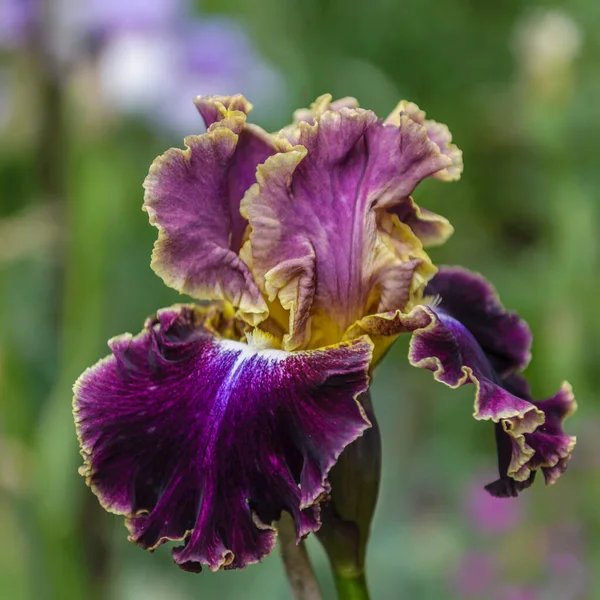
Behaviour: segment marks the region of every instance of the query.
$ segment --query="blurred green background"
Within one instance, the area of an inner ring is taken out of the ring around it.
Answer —
[[[294,108],[306,106],[322,93],[352,96],[384,117],[402,97],[416,102],[430,117],[448,124],[464,154],[465,172],[459,183],[424,182],[414,195],[419,204],[449,217],[457,231],[447,244],[430,252],[437,264],[460,264],[481,272],[494,282],[505,304],[528,320],[534,333],[533,361],[527,372],[536,398],[551,396],[565,377],[573,384],[580,407],[566,429],[580,438],[568,472],[554,487],[546,489],[540,480],[517,500],[487,501],[478,488],[495,477],[495,449],[492,427],[471,419],[473,388],[451,391],[406,363],[407,339],[400,339],[376,373],[372,394],[383,435],[384,473],[368,561],[368,575],[374,600],[417,599],[551,600],[600,599],[600,586],[594,576],[600,561],[600,405],[594,392],[600,382],[600,331],[599,292],[600,3],[596,0],[553,2],[446,0],[348,2],[344,0],[212,0],[189,7],[175,0],[134,3],[140,16],[123,20],[119,6],[98,25],[93,2],[0,0],[0,231],[0,598],[10,600],[286,599],[290,596],[277,553],[245,571],[191,575],[174,568],[166,547],[150,555],[128,543],[121,518],[105,514],[76,471],[80,461],[71,415],[71,385],[82,370],[107,353],[106,339],[124,331],[139,332],[146,315],[181,299],[148,268],[155,233],[141,209],[143,180],[153,157],[203,127],[190,102],[195,94],[245,92],[256,105],[254,120],[271,131],[286,125]],[[325,556],[314,539],[309,544],[328,600],[333,597]],[[156,8],[156,22],[139,24]],[[160,53],[170,53],[166,69]]]

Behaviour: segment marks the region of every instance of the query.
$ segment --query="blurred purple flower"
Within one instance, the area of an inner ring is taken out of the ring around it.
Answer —
[[[478,479],[469,486],[465,503],[465,508],[468,519],[477,531],[490,534],[510,531],[516,527],[523,517],[522,500],[512,501],[506,498],[497,498],[492,496],[483,489],[480,479]]]
[[[553,554],[547,558],[547,564],[548,577],[552,584],[552,595],[548,598],[559,600],[582,600],[587,597],[589,590],[590,573],[588,567],[580,557],[573,553],[564,552]]]
[[[580,525],[572,523],[547,528],[544,532],[544,542],[542,546],[545,556],[545,567],[550,585],[547,600],[582,600],[588,597],[591,572],[589,565],[584,561],[585,551],[583,531]]]
[[[189,4],[186,0],[135,0],[87,0],[85,7],[80,16],[81,22],[90,32],[110,34],[121,31],[132,31],[157,30],[178,20],[182,21],[189,17],[191,12]]]
[[[61,72],[70,73],[91,60],[96,70],[101,102],[118,112],[143,115],[162,128],[177,134],[202,131],[204,126],[191,100],[198,95],[208,95],[217,90],[226,94],[243,93],[252,98],[266,115],[276,106],[281,105],[284,85],[282,76],[261,57],[241,23],[226,17],[198,17],[189,0],[118,0],[90,0],[84,3],[73,0],[56,0],[49,8],[52,24],[45,42],[46,48]],[[0,48],[18,49],[26,46],[30,39],[27,32],[40,15],[41,5],[39,0],[0,0]],[[96,105],[98,91],[89,87],[84,92],[83,104]]]
[[[501,589],[493,598],[496,600],[540,600],[541,596],[537,590],[531,586],[512,586]]]
[[[198,95],[208,95],[217,89],[227,94],[241,93],[252,98],[257,105],[267,111],[282,101],[283,79],[257,52],[242,26],[232,19],[220,17],[202,20],[198,19],[184,23],[178,20],[170,27],[162,27],[156,30],[120,32],[107,39],[98,56],[100,91],[106,102],[120,111],[143,114],[171,131],[182,134],[191,132],[200,133],[204,128],[191,99]]]
[[[478,598],[485,597],[497,575],[497,566],[495,558],[488,554],[471,552],[464,555],[461,559],[454,577],[454,586],[456,595],[461,598]]]
[[[23,44],[34,21],[38,9],[36,0],[0,0],[0,49],[5,48],[13,48]]]

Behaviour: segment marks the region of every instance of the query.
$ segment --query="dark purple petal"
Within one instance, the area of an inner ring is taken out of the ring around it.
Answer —
[[[473,329],[481,334],[483,340],[496,326],[499,337],[496,344],[489,337],[487,347],[496,351],[489,355],[469,329],[445,311],[443,297],[438,308],[424,307],[419,310],[430,315],[431,321],[427,326],[414,329],[409,356],[412,364],[432,370],[436,379],[454,388],[470,382],[477,386],[474,418],[495,421],[500,479],[485,488],[492,494],[500,497],[515,496],[533,482],[536,470],[541,468],[548,483],[553,483],[565,469],[575,443],[575,438],[563,434],[562,421],[575,410],[575,402],[569,385],[565,383],[556,396],[543,402],[536,402],[531,399],[526,381],[516,373],[503,378],[493,367],[498,364],[507,366],[511,348],[501,336],[513,331],[515,341],[513,369],[524,347],[529,345],[529,330],[515,315],[499,317],[497,298],[482,294],[489,300],[490,316],[488,323],[476,319]],[[470,305],[473,311],[465,320],[477,315],[472,286],[464,285],[465,311]],[[453,292],[458,297],[462,288],[457,286],[461,278],[454,279],[457,288]],[[410,318],[404,318],[404,324],[410,328]],[[470,284],[481,279],[470,280],[467,276],[465,281]]]
[[[536,470],[541,469],[547,484],[553,484],[566,469],[576,442],[576,438],[565,434],[563,430],[563,421],[576,411],[576,402],[569,384],[564,382],[558,393],[550,399],[537,402],[530,399],[529,387],[525,379],[519,375],[512,375],[503,382],[504,386],[530,400],[544,413],[545,421],[536,431],[524,435],[524,443],[534,452],[530,460],[522,466],[519,474],[523,481],[516,481],[506,476],[506,468],[510,463],[515,452],[519,452],[516,441],[497,425],[496,433],[500,478],[485,487],[493,495],[499,497],[516,497],[520,491],[530,486],[534,479]]]
[[[536,402],[531,397],[527,381],[517,373],[526,367],[530,359],[531,335],[528,325],[514,313],[507,312],[502,305],[493,287],[481,276],[457,267],[442,267],[426,288],[425,294],[437,296],[438,307],[435,311],[447,313],[473,335],[490,366],[496,380],[504,390],[533,404],[544,416],[544,422],[532,432],[526,432],[521,438],[506,430],[506,423],[497,426],[496,433],[501,479],[486,487],[494,496],[516,496],[523,489],[531,485],[536,470],[541,468],[547,483],[553,483],[565,470],[575,444],[575,438],[564,434],[562,424],[565,418],[575,410],[576,404],[570,387],[566,382],[554,397],[546,401]]]
[[[529,362],[531,357],[530,350],[532,338],[528,325],[515,312],[509,312],[503,307],[493,286],[481,276],[459,267],[440,267],[438,272],[428,285],[425,294],[439,297],[439,307],[463,325],[475,338],[496,372],[501,376],[511,372],[523,370]]]
[[[198,136],[190,136],[185,139],[187,150],[171,149],[155,160],[144,183],[146,190],[144,208],[149,214],[150,222],[160,230],[153,254],[152,267],[168,285],[199,299],[224,299],[239,307],[242,315],[253,325],[266,318],[267,308],[247,266],[239,256],[247,224],[239,212],[240,201],[246,189],[254,183],[256,166],[274,152],[268,135],[258,128],[246,126],[246,117],[251,105],[241,96],[226,97],[217,96],[197,99],[197,105],[209,128],[207,132]]]
[[[501,423],[516,437],[521,438],[523,434],[534,431],[537,426],[543,424],[543,414],[532,403],[513,394],[499,385],[496,375],[483,350],[471,332],[460,322],[441,308],[425,306],[415,309],[415,315],[404,317],[404,325],[413,332],[409,353],[409,359],[412,365],[433,371],[435,379],[455,388],[471,383],[476,386],[476,395],[474,417],[479,420],[490,420]],[[429,317],[423,326],[423,313]]]
[[[318,347],[341,339],[348,327],[366,314],[399,308],[404,309],[414,290],[413,274],[423,262],[421,243],[414,237],[414,253],[406,260],[396,255],[379,230],[380,216],[386,207],[399,202],[410,194],[421,180],[447,166],[450,162],[428,138],[424,127],[403,116],[399,127],[383,124],[373,112],[344,106],[338,110],[328,110],[316,116],[314,125],[304,122],[298,123],[297,146],[282,146],[282,152],[268,159],[258,170],[258,183],[247,192],[240,207],[252,226],[250,235],[253,275],[270,300],[277,298],[290,314],[289,335],[285,340],[287,348]],[[401,230],[403,224],[399,222],[385,234],[394,234]]]
[[[571,387],[568,383],[564,383],[559,392],[550,399],[535,403],[538,408],[544,412],[546,419],[545,423],[533,433],[525,436],[526,442],[536,452],[528,467],[533,470],[541,468],[547,484],[553,484],[566,469],[576,442],[576,436],[566,436],[562,426],[565,419],[576,411],[577,405]]]
[[[495,424],[494,428],[496,441],[498,464],[499,479],[485,486],[485,490],[494,497],[501,498],[517,497],[521,491],[530,487],[535,479],[536,471],[532,471],[522,480],[516,480],[507,473],[515,455],[519,459],[521,446],[505,432],[501,424]],[[529,460],[521,461],[524,466]],[[525,440],[520,440],[523,444]]]
[[[479,420],[489,420],[495,423],[500,479],[485,488],[496,497],[516,496],[533,482],[536,470],[541,469],[548,484],[552,483],[566,470],[576,439],[563,433],[562,424],[565,418],[575,410],[576,404],[569,384],[565,383],[557,394],[549,400],[538,402],[532,399],[527,382],[518,372],[529,362],[531,337],[527,324],[516,315],[504,309],[491,285],[480,276],[459,268],[443,267],[424,290],[433,297],[431,305],[416,306],[408,315],[397,311],[368,316],[360,320],[350,331],[352,335],[369,334],[378,353],[402,332],[412,332],[409,354],[410,364],[433,371],[435,379],[453,388],[472,383],[476,388],[474,417]]]
[[[173,550],[174,561],[186,570],[198,571],[203,563],[212,569],[239,568],[262,559],[273,549],[276,535],[272,524],[285,509],[294,519],[299,539],[319,528],[319,502],[330,491],[326,476],[345,446],[357,439],[370,424],[356,398],[367,389],[371,346],[366,337],[330,348],[291,354],[278,350],[261,350],[250,345],[216,337],[210,332],[228,327],[228,319],[218,321],[216,311],[186,306],[161,310],[139,336],[123,335],[109,342],[113,354],[86,371],[75,385],[74,412],[85,465],[80,470],[106,510],[125,516],[131,540],[150,551],[168,540],[182,540],[185,544]]]

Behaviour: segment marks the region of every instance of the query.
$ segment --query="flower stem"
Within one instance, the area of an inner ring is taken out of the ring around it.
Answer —
[[[294,600],[323,600],[304,542],[296,545],[296,530],[292,519],[287,513],[283,513],[279,525],[279,547],[288,580],[293,593]]]
[[[322,525],[317,535],[328,556],[334,576],[339,600],[368,600],[369,594],[365,577],[365,560],[372,518],[375,510],[379,488],[381,469],[381,440],[380,433],[369,393],[365,392],[358,398],[373,426],[344,450],[328,476],[332,489],[330,501],[322,507],[321,514]]]
[[[369,600],[369,594],[364,573],[362,573],[355,577],[346,577],[338,573],[334,573],[336,588],[339,600]]]

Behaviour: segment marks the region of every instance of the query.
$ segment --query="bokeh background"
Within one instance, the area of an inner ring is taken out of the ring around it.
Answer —
[[[444,247],[431,250],[434,262],[469,266],[493,280],[505,304],[529,320],[535,335],[533,362],[527,371],[536,397],[550,396],[567,377],[575,388],[580,410],[566,425],[580,440],[567,474],[548,490],[539,481],[518,499],[493,501],[480,488],[495,477],[495,452],[492,427],[471,419],[473,388],[451,391],[406,363],[407,340],[400,339],[375,375],[373,396],[383,435],[384,473],[368,562],[368,573],[374,600],[418,599],[549,600],[600,599],[600,586],[594,575],[600,562],[600,379],[600,241],[600,3],[596,0],[546,1],[404,0],[205,0],[0,0],[0,598],[10,600],[89,600],[286,599],[290,597],[278,555],[240,572],[188,574],[174,568],[166,547],[151,556],[128,543],[121,519],[104,513],[76,471],[80,463],[71,415],[71,385],[80,372],[107,352],[106,339],[124,331],[138,332],[147,314],[182,299],[149,270],[149,257],[156,233],[141,210],[142,183],[152,158],[203,127],[191,101],[196,94],[244,92],[255,105],[253,120],[271,131],[286,125],[294,108],[306,106],[323,92],[354,97],[384,117],[402,97],[418,103],[433,118],[448,124],[464,153],[465,173],[459,183],[424,182],[414,194],[419,204],[448,216],[457,232]],[[314,539],[309,545],[328,600],[334,597],[324,555]]]

